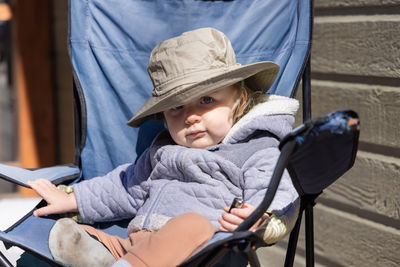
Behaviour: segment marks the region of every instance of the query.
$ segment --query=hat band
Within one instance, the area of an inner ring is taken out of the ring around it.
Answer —
[[[176,78],[159,85],[153,90],[152,95],[155,96],[161,96],[168,93],[172,90],[184,90],[184,88],[187,88],[194,84],[199,83],[215,76],[218,76],[224,73],[241,67],[241,64],[237,63],[235,65],[227,66],[220,68],[209,69],[197,71],[182,75]]]

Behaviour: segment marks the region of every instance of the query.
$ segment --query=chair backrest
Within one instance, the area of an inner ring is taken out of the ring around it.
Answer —
[[[76,103],[81,130],[79,135],[76,150],[79,156],[84,179],[104,174],[120,164],[134,161],[154,135],[149,130],[155,132],[161,127],[148,124],[139,130],[128,127],[125,123],[141,106],[151,94],[152,85],[146,70],[149,55],[154,46],[161,41],[178,35],[185,31],[203,27],[214,27],[225,33],[231,41],[237,56],[237,61],[243,64],[265,60],[273,61],[282,66],[279,75],[269,92],[286,96],[294,96],[304,66],[309,57],[310,39],[310,0],[253,0],[207,1],[187,0],[183,1],[147,0],[102,1],[98,0],[79,1],[70,0],[70,30],[69,43],[76,87]]]

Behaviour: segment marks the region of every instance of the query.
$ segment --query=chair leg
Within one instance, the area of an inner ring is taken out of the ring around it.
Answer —
[[[261,267],[258,257],[256,254],[256,252],[252,249],[250,247],[246,253],[249,263],[251,267]]]
[[[4,255],[1,251],[0,254],[0,265],[3,267],[13,267],[13,266]]]
[[[305,227],[306,243],[306,267],[314,267],[314,237],[313,216],[313,205],[314,204],[310,203],[306,206],[305,211],[305,217],[306,223]]]
[[[291,232],[290,236],[287,250],[286,255],[284,267],[292,267],[294,263],[294,261],[299,234],[301,224],[302,216],[302,212],[300,212],[298,218],[294,227]]]

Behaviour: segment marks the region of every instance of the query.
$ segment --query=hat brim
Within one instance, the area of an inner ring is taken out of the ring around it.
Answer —
[[[259,90],[265,92],[269,89],[279,72],[279,65],[273,62],[268,61],[264,61],[233,68],[222,73],[211,77],[206,77],[203,81],[189,85],[178,93],[174,90],[172,90],[168,93],[158,96],[152,96],[127,123],[130,126],[135,127],[139,127],[142,123],[148,119],[148,116],[167,110],[171,108],[187,104],[203,96],[241,81],[245,79],[246,86],[253,90]]]

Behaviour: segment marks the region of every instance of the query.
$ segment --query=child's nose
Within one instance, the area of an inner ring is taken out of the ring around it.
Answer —
[[[189,125],[200,122],[201,118],[201,115],[193,110],[188,110],[187,113],[185,121],[185,123]]]

